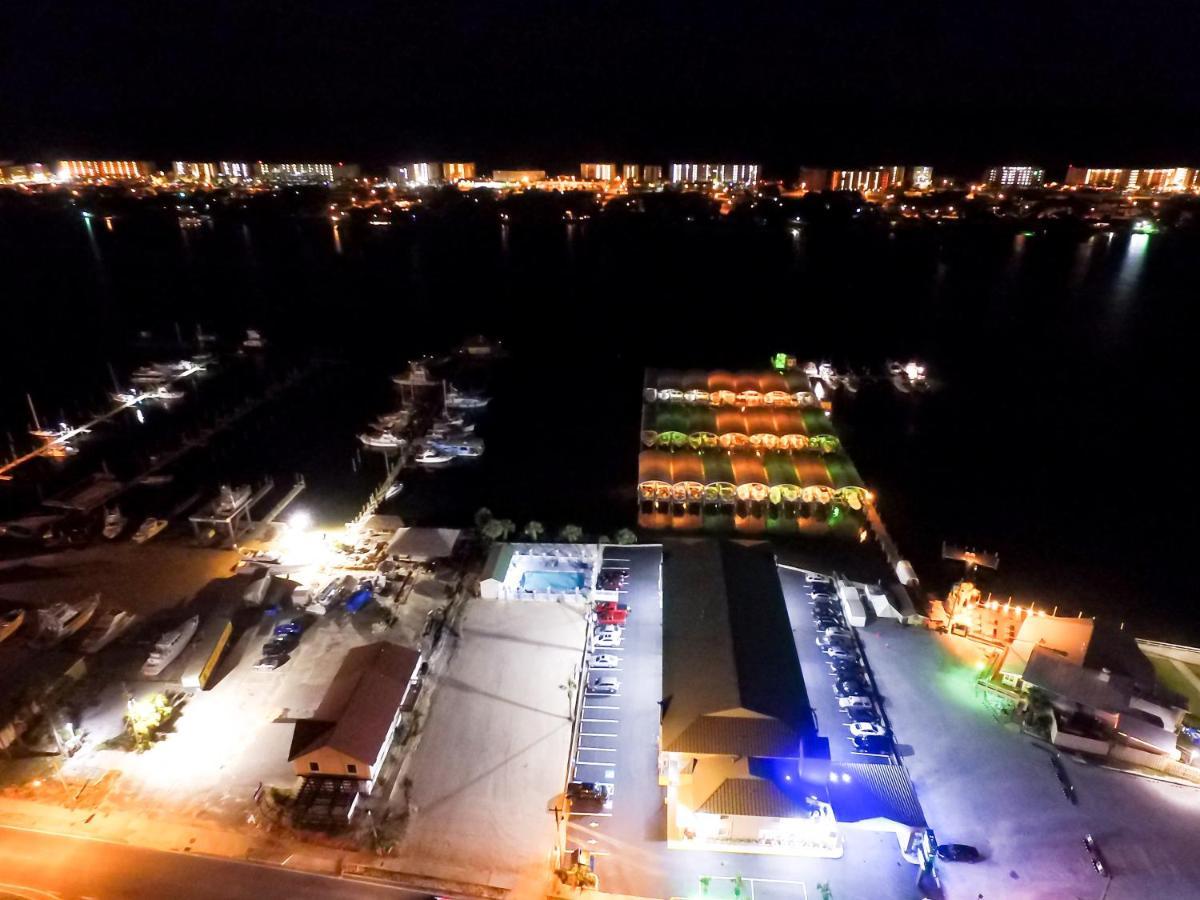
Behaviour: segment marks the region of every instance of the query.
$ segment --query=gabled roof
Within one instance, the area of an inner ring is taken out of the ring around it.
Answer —
[[[732,778],[723,781],[711,795],[698,807],[697,812],[724,815],[738,815],[783,818],[804,817],[812,811],[804,802],[789,797],[770,781],[760,778]]]
[[[662,746],[667,751],[728,753],[732,755],[797,756],[803,736],[815,730],[772,550],[768,545],[701,539],[682,539],[666,543],[664,555],[663,670]]]
[[[1024,681],[1065,699],[1099,711],[1118,712],[1127,708],[1131,694],[1129,678],[1113,674],[1105,676],[1100,671],[1075,665],[1057,654],[1042,647],[1036,647],[1030,655],[1023,674]]]
[[[399,528],[388,549],[388,554],[396,557],[421,561],[448,558],[452,555],[461,534],[461,529],[415,527]]]
[[[828,796],[836,819],[843,822],[855,822],[873,819],[884,819],[912,827],[924,827],[926,822],[911,781],[902,767],[889,764],[849,763],[832,763],[830,769]]]
[[[419,651],[382,641],[353,648],[347,654],[314,715],[309,720],[296,723],[289,761],[322,748],[331,748],[351,758],[370,764],[375,761],[387,740],[397,712],[402,704],[420,659]]]

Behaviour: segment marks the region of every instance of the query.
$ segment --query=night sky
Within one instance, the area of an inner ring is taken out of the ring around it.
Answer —
[[[762,161],[770,174],[792,176],[798,164],[922,162],[970,171],[990,161],[1028,159],[1055,169],[1066,164],[1200,164],[1200,15],[1187,3],[983,3],[954,0],[888,4],[768,2],[466,2],[214,0],[191,4],[68,0],[13,6],[0,37],[0,159],[33,160],[63,155],[154,159],[306,157],[380,164],[417,157],[460,157],[492,164],[534,164],[566,169],[584,157],[655,162],[705,156]]]

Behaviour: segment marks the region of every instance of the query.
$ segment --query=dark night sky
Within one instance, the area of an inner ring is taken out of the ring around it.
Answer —
[[[1055,169],[1068,163],[1200,164],[1200,16],[1192,3],[1067,2],[1045,3],[930,0],[926,3],[658,2],[487,0],[468,2],[213,0],[200,3],[65,0],[10,9],[0,40],[0,158],[35,159],[66,155],[170,158],[312,157],[378,163],[421,156],[474,158],[483,164],[536,164],[564,168],[585,157],[662,161],[679,156],[710,156],[763,161],[771,174],[792,175],[798,163],[925,161],[970,170],[991,160],[1029,158]]]

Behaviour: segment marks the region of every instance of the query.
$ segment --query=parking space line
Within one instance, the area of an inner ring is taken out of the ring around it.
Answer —
[[[585,700],[584,709],[595,709],[616,710],[620,710],[619,706],[588,704]]]
[[[602,767],[615,770],[615,764],[608,762],[575,761],[577,766],[581,766],[585,765],[590,766]]]
[[[585,747],[581,746],[577,748],[580,752],[584,751],[603,752],[618,752],[618,748],[605,748]]]
[[[579,737],[618,737],[617,733],[595,733],[581,732]]]
[[[614,813],[608,812],[572,812],[568,815],[572,817],[579,817],[583,818],[592,817],[612,817]]]

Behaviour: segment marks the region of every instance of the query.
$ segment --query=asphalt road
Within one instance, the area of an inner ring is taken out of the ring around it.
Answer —
[[[428,893],[217,858],[152,850],[84,838],[58,835],[0,826],[0,896],[39,898],[51,895],[65,899],[113,900],[117,898],[212,898],[216,900],[261,900],[278,897],[297,898],[429,898]]]

